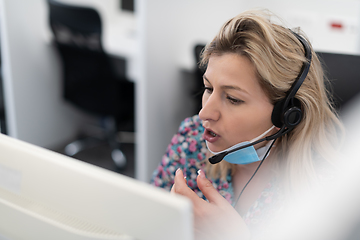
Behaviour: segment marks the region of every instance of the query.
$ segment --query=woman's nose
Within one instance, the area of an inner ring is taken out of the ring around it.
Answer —
[[[213,92],[209,97],[203,97],[202,104],[202,108],[199,113],[199,115],[200,119],[204,121],[208,120],[217,121],[220,117],[220,105],[219,107],[220,101],[216,99],[216,97]]]

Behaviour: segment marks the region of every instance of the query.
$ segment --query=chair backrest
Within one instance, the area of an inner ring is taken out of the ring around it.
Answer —
[[[94,51],[102,51],[101,37],[102,31],[101,17],[96,10],[89,7],[82,7],[63,4],[52,0],[48,0],[49,6],[49,15],[50,25],[55,37],[56,42],[63,45],[66,45],[78,48],[88,49]]]
[[[49,12],[49,23],[54,36],[54,41],[62,61],[64,82],[63,87],[64,98],[81,109],[94,114],[101,115],[124,116],[128,113],[132,115],[134,103],[134,83],[129,81],[125,78],[119,77],[114,68],[113,62],[108,55],[104,52],[101,39],[102,29],[102,24],[100,16],[96,10],[89,7],[67,5],[53,0],[48,0]]]
[[[317,52],[318,55],[324,67],[325,73],[330,81],[331,85],[332,86],[328,86],[328,90],[332,93],[337,109],[340,113],[343,108],[360,94],[360,55],[333,53]]]
[[[194,47],[195,67],[195,83],[194,90],[193,92],[196,106],[195,113],[197,113],[201,110],[202,106],[203,80],[203,75],[205,71],[199,67],[199,63],[201,59],[201,54],[204,48],[205,48],[205,44],[198,44]]]

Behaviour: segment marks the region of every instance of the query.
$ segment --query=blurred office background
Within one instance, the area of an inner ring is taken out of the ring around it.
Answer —
[[[59,3],[72,6],[92,8],[100,15],[102,29],[101,40],[104,53],[113,60],[118,74],[134,84],[134,117],[116,123],[117,139],[120,143],[120,148],[126,157],[126,166],[119,167],[114,164],[111,146],[106,144],[98,145],[75,154],[74,157],[143,181],[149,181],[152,172],[160,161],[172,136],[184,118],[196,114],[200,106],[198,91],[199,81],[196,66],[196,50],[211,40],[226,20],[245,10],[252,8],[266,8],[280,16],[289,27],[300,27],[307,35],[316,51],[320,53],[329,76],[334,85],[333,89],[339,113],[359,90],[360,65],[360,0],[308,0],[296,1],[274,0],[255,0],[251,1],[233,0],[212,1],[208,0],[187,0],[177,1],[153,0],[53,0]],[[54,40],[54,35],[49,23],[49,6],[47,0],[0,0],[1,68],[0,120],[1,132],[22,140],[63,153],[66,145],[81,136],[100,133],[98,127],[102,125],[103,119],[77,107],[63,97],[63,64]]]

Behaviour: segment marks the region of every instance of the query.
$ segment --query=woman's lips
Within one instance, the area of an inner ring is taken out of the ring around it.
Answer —
[[[205,129],[203,136],[204,140],[209,141],[207,142],[213,143],[218,140],[220,136],[214,132],[210,129]]]

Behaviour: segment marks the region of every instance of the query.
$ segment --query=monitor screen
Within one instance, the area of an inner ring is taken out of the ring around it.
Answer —
[[[18,239],[49,239],[53,240],[92,239],[137,239],[176,240],[193,239],[192,206],[190,201],[183,197],[171,194],[162,189],[156,188],[148,184],[48,150],[21,141],[1,134],[0,139],[0,238],[9,240]]]

